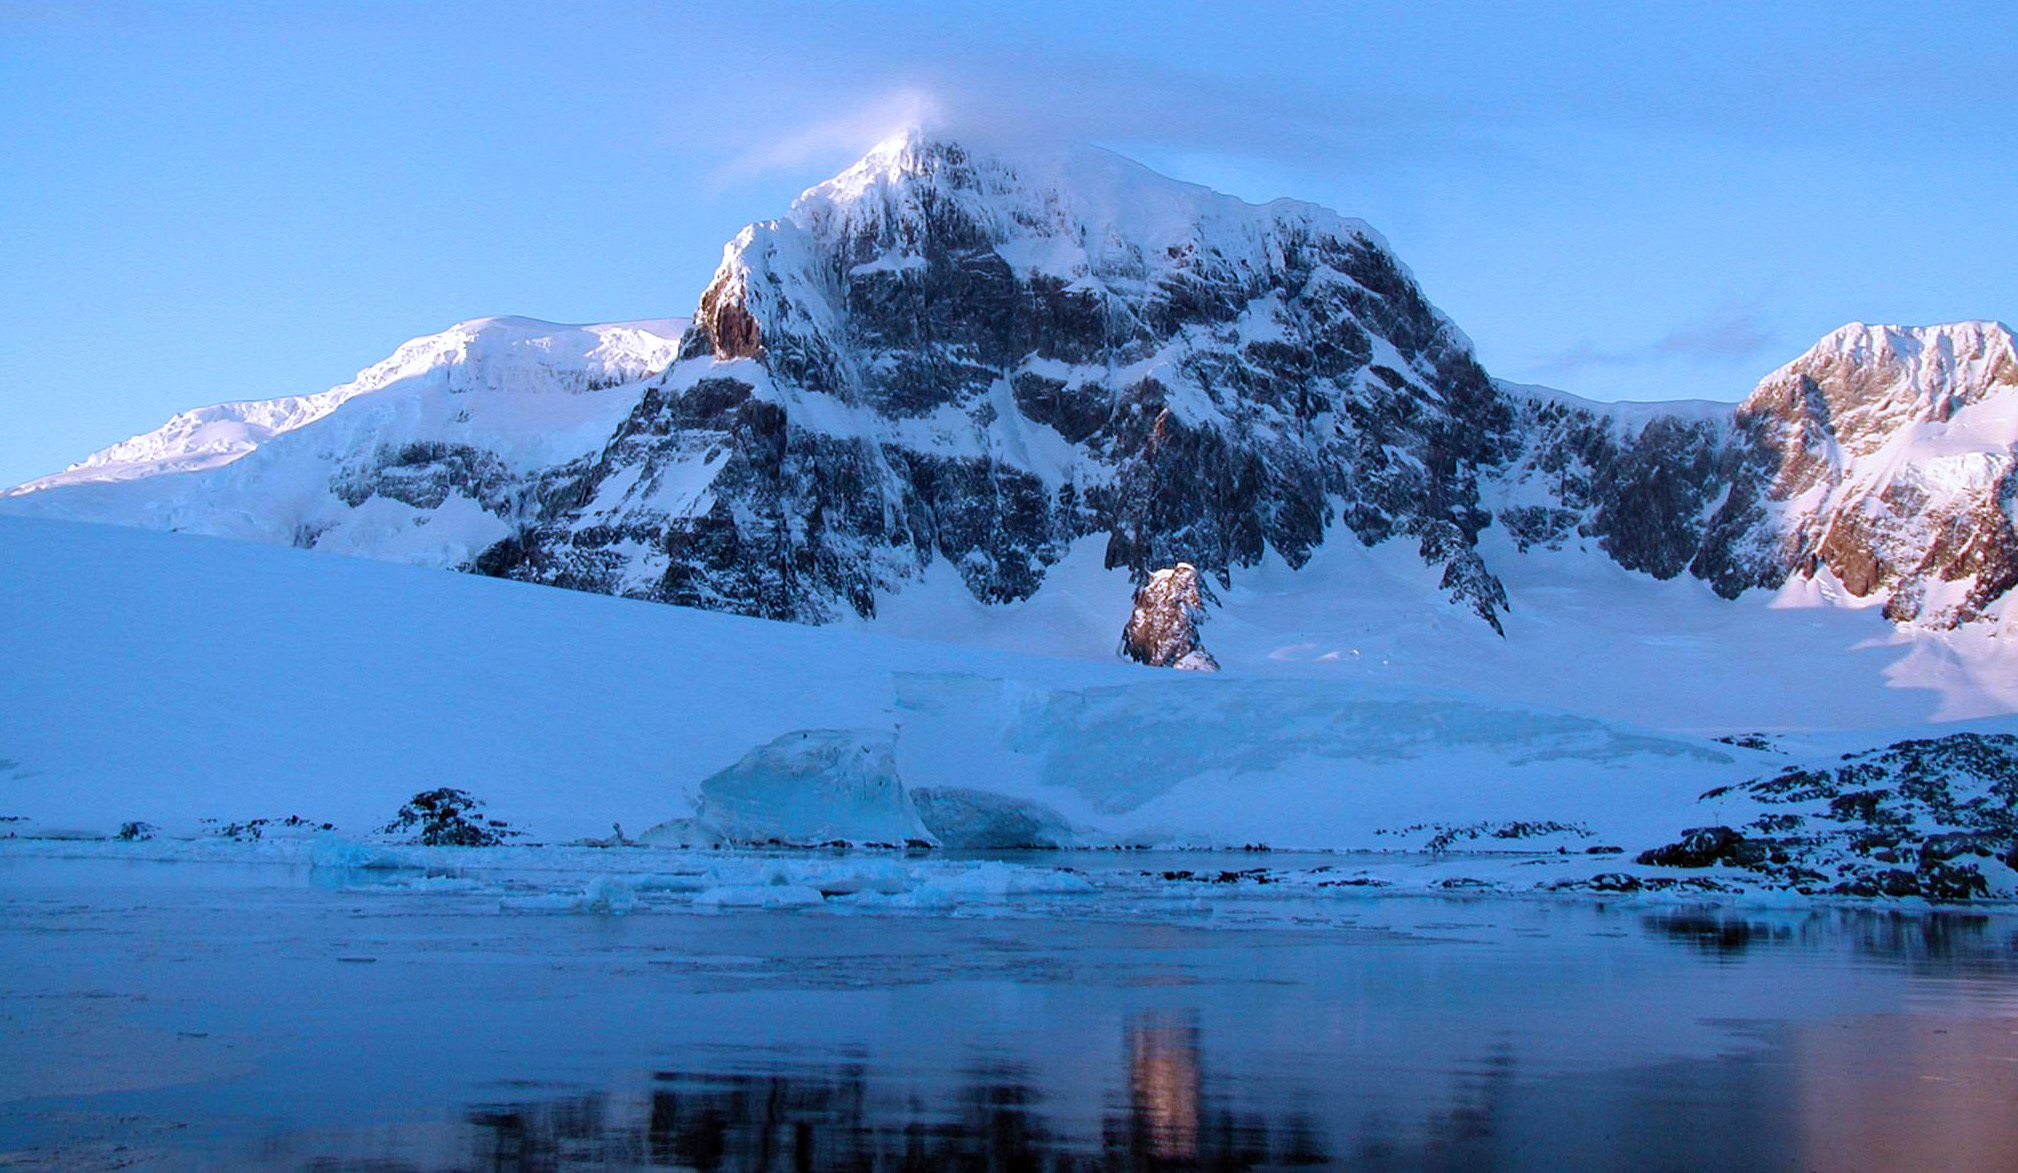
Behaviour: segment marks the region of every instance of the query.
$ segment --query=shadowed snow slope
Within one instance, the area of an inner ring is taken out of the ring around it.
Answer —
[[[0,709],[0,811],[15,832],[109,834],[131,820],[186,835],[234,822],[299,815],[357,836],[382,825],[415,792],[452,785],[486,800],[490,815],[547,842],[693,816],[701,782],[787,734],[809,730],[888,731],[903,788],[999,793],[1047,812],[1086,842],[1269,842],[1276,845],[1408,847],[1453,824],[1554,823],[1569,841],[1653,842],[1701,819],[1698,794],[1776,770],[1785,757],[1405,681],[1300,679],[1232,666],[1215,678],[783,624],[244,543],[39,520],[0,518],[0,651],[9,702]],[[1801,742],[1832,753],[1883,743],[1875,732]],[[1683,715],[1696,694],[1676,693]]]

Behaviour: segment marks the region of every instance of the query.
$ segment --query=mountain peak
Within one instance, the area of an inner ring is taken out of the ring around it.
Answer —
[[[787,218],[824,243],[840,236],[884,232],[900,224],[954,223],[996,244],[1018,237],[1063,239],[1083,249],[1097,269],[1100,254],[1118,249],[1131,254],[1179,251],[1207,236],[1224,247],[1250,248],[1280,225],[1291,224],[1331,237],[1361,237],[1388,252],[1388,245],[1368,225],[1309,202],[1279,199],[1260,206],[1198,184],[1175,179],[1105,147],[941,127],[915,126],[886,138],[842,173],[801,193]]]
[[[1865,361],[1907,360],[1928,353],[1969,357],[2014,349],[2014,336],[2010,327],[1995,320],[1967,320],[1919,326],[1852,321],[1826,334],[1791,366],[1822,355],[1854,355]]]
[[[1853,322],[1828,333],[1805,353],[1767,376],[1746,403],[1763,407],[1807,398],[1810,383],[1831,416],[1878,413],[1890,421],[1900,413],[1928,413],[1945,420],[1953,411],[2006,389],[2018,388],[2018,340],[2009,326],[1993,320],[1967,320],[1923,326]]]

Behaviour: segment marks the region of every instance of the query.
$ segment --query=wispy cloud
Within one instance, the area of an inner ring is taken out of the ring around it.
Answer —
[[[1657,339],[1641,345],[1613,348],[1601,347],[1587,340],[1536,365],[1536,370],[1546,377],[1558,377],[1596,368],[1626,368],[1661,363],[1699,365],[1726,364],[1757,356],[1779,342],[1779,336],[1765,323],[1763,312],[1757,304],[1727,304],[1702,319],[1681,325]]]
[[[1118,149],[1187,152],[1299,164],[1321,157],[1335,169],[1394,164],[1412,158],[1441,157],[1457,147],[1474,160],[1496,150],[1474,131],[1473,111],[1449,94],[1360,84],[1350,72],[1318,83],[1291,75],[1235,79],[1174,64],[1109,53],[1094,57],[1053,45],[1002,44],[980,54],[969,46],[879,47],[878,69],[850,72],[841,48],[820,59],[769,52],[763,61],[769,84],[760,91],[742,80],[711,96],[706,118],[683,116],[674,133],[690,136],[684,147],[715,156],[708,183],[716,190],[775,177],[821,178],[901,128],[923,126],[1000,140],[1101,143]]]

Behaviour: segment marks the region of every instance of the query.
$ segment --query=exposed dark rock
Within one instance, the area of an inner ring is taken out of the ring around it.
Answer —
[[[273,818],[261,818],[223,823],[216,819],[207,818],[198,820],[208,834],[239,841],[254,841],[262,839],[269,830],[278,831],[312,832],[333,830],[333,823],[320,822],[297,815]]]
[[[472,446],[441,443],[416,443],[375,450],[361,460],[339,468],[330,480],[330,492],[354,508],[379,495],[423,511],[438,509],[454,494],[470,497],[487,511],[505,517],[516,508],[520,479],[496,454]]]
[[[1766,752],[1781,752],[1766,735],[1757,733],[1737,734],[1718,737],[1713,739],[1736,747]]]
[[[1900,898],[1922,895],[1919,878],[1913,872],[1900,869],[1888,869],[1866,874],[1838,884],[1831,891],[1836,894],[1866,897],[1887,897]]]
[[[1724,860],[1733,866],[1747,868],[1757,868],[1769,862],[1772,854],[1770,845],[1762,841],[1742,838],[1730,845],[1724,856]]]
[[[395,818],[379,830],[385,834],[411,834],[414,842],[428,846],[456,846],[479,847],[500,845],[524,832],[511,829],[507,823],[481,814],[485,803],[465,791],[451,788],[439,788],[417,794],[401,807]]]
[[[1602,873],[1590,878],[1586,883],[1590,890],[1605,892],[1638,892],[1643,886],[1639,878],[1627,873]]]
[[[1643,865],[1694,868],[1708,867],[1720,863],[1736,863],[1738,854],[1742,849],[1749,858],[1753,854],[1745,839],[1727,826],[1712,826],[1685,830],[1677,842],[1643,852],[1637,857],[1636,862]]]
[[[1987,881],[1975,865],[1961,864],[1922,863],[1918,877],[1922,895],[1931,900],[1960,901],[1987,896]]]
[[[1946,862],[1965,854],[1989,857],[1995,857],[2011,846],[2003,837],[1977,832],[1945,832],[1928,836],[1921,844],[1918,852],[1921,862]]]
[[[1591,832],[1584,825],[1551,820],[1488,820],[1467,824],[1452,825],[1446,824],[1401,829],[1398,833],[1429,829],[1435,832],[1424,844],[1424,850],[1437,854],[1448,851],[1458,843],[1486,838],[1507,841],[1516,841],[1558,835],[1590,836]]]
[[[1257,867],[1247,869],[1198,872],[1190,870],[1170,870],[1153,873],[1145,871],[1144,875],[1155,875],[1167,881],[1218,884],[1252,883],[1262,885],[1280,882],[1281,877],[1267,868]]]
[[[1809,890],[1870,897],[1924,896],[1936,900],[1965,900],[1989,895],[1989,879],[1977,865],[1961,859],[2018,858],[2018,735],[1960,733],[1938,738],[1913,739],[1846,755],[1834,763],[1789,767],[1774,775],[1708,795],[1726,803],[1741,798],[1790,809],[1761,816],[1750,825],[1780,838],[1749,840],[1722,826],[1689,831],[1682,842],[1641,856],[1641,862],[1707,867],[1706,860],[1748,867],[1774,882]]]

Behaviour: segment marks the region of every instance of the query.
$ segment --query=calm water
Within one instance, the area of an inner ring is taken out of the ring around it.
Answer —
[[[973,915],[850,915],[827,911],[704,914],[661,902],[624,917],[502,911],[494,882],[413,892],[285,867],[0,858],[0,1166],[36,1168],[463,1169],[1250,1169],[2007,1169],[2018,1167],[2018,917],[1611,907],[1542,901],[1143,891]],[[1159,861],[1109,856],[1077,866],[1154,869]]]

